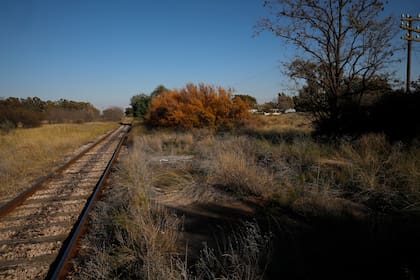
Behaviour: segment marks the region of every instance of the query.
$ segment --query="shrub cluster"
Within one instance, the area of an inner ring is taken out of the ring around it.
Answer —
[[[153,99],[148,113],[145,118],[146,123],[152,126],[173,127],[185,129],[196,128],[208,128],[220,130],[232,128],[240,124],[240,121],[249,117],[249,105],[239,98],[234,99],[231,92],[220,87],[216,88],[215,87],[203,84],[198,85],[188,84],[182,89],[165,92]]]

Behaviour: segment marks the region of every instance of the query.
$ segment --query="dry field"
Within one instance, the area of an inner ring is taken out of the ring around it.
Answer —
[[[417,279],[420,260],[416,253],[420,248],[417,236],[420,232],[419,214],[420,204],[420,149],[418,144],[390,143],[383,135],[371,134],[355,139],[343,139],[332,142],[311,138],[310,121],[303,115],[291,114],[254,120],[248,127],[234,133],[215,134],[206,130],[195,130],[188,132],[148,131],[139,126],[133,129],[128,153],[120,163],[104,201],[99,204],[93,219],[91,232],[84,240],[80,257],[76,261],[71,279],[277,279],[281,276],[286,279]]]
[[[283,114],[279,116],[267,116],[257,115],[255,121],[248,124],[247,127],[250,131],[259,132],[267,132],[271,131],[274,133],[292,131],[290,132],[295,132],[310,133],[313,129],[311,117],[308,113],[299,113],[295,113]]]
[[[0,134],[0,200],[4,201],[11,197],[30,185],[36,179],[47,174],[67,157],[74,155],[81,146],[93,141],[101,135],[112,129],[117,127],[117,123],[97,122],[92,123],[76,124],[64,124],[44,125],[38,128],[22,129],[16,129],[7,134]]]

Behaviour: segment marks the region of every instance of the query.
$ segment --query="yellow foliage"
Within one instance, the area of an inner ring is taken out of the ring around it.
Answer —
[[[152,100],[151,106],[145,120],[149,124],[153,126],[175,127],[184,129],[208,127],[214,129],[229,129],[238,124],[240,120],[246,119],[250,117],[248,105],[240,99],[233,99],[231,92],[226,90],[221,87],[215,87],[203,84],[196,85],[192,84],[187,84],[183,89],[169,91]]]

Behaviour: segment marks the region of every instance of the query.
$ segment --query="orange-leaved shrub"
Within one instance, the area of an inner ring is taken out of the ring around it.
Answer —
[[[242,123],[243,120],[250,117],[249,106],[239,98],[233,100],[231,90],[227,90],[221,87],[216,87],[204,84],[194,85],[196,84],[187,84],[183,89],[168,91],[153,99],[148,112],[145,118],[145,122],[152,126],[173,127],[185,129],[195,128],[230,129]]]

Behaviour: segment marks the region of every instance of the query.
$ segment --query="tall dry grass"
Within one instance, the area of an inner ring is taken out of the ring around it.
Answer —
[[[93,228],[84,243],[84,257],[82,263],[77,264],[72,279],[187,279],[184,270],[186,270],[182,260],[178,258],[177,245],[181,223],[181,219],[173,215],[167,210],[150,199],[153,180],[152,163],[147,152],[149,148],[137,138],[133,144],[132,152],[121,162],[117,176],[118,186],[111,189],[106,201],[101,203],[95,210],[93,218]]]
[[[330,223],[339,228],[346,221],[361,221],[370,214],[398,211],[418,210],[420,205],[420,150],[417,145],[389,142],[382,134],[370,134],[357,139],[343,139],[339,142],[328,142],[311,138],[309,134],[291,133],[286,140],[272,141],[270,135],[278,136],[284,131],[274,129],[263,137],[253,137],[262,130],[258,128],[258,132],[238,136],[230,134],[215,135],[208,131],[194,131],[184,134],[165,131],[149,132],[133,137],[130,152],[120,166],[117,188],[113,189],[102,209],[98,210],[92,237],[89,244],[84,268],[79,268],[79,278],[89,278],[89,271],[96,271],[103,279],[116,278],[169,279],[263,279],[268,261],[270,238],[260,230],[257,224],[244,224],[236,229],[232,235],[226,234],[216,247],[205,246],[198,261],[192,266],[188,266],[188,249],[178,247],[183,219],[157,203],[170,198],[182,205],[209,200],[216,202],[224,196],[242,199],[248,196],[258,196],[262,204],[261,216],[277,231],[277,238],[286,242],[285,248],[294,247],[286,252],[307,254],[306,247],[319,249],[318,244],[304,246],[298,250],[292,245],[299,245],[301,231],[316,232],[309,218],[326,224]],[[187,164],[164,164],[155,159],[171,155],[184,155],[194,155],[192,162]],[[373,236],[380,235],[370,230],[370,224],[365,231]],[[295,255],[296,259],[303,260],[303,256]],[[353,235],[346,229],[349,238]],[[296,264],[305,268],[305,264]]]
[[[417,145],[405,145],[400,142],[391,144],[383,134],[366,134],[356,141],[341,143],[338,154],[348,163],[343,170],[344,177],[346,181],[342,182],[344,188],[349,188],[353,189],[352,197],[357,201],[365,204],[371,207],[377,207],[383,210],[399,210],[419,207],[420,193],[420,171],[419,149]]]
[[[218,244],[217,248],[209,248],[206,243],[195,266],[196,279],[219,279],[242,280],[251,280],[264,279],[265,270],[270,261],[271,253],[270,254],[271,235],[264,235],[259,227],[256,223],[246,222],[229,236],[225,236]]]
[[[270,171],[258,166],[256,158],[256,154],[253,141],[245,137],[229,137],[224,139],[205,140],[204,143],[199,143],[196,154],[201,155],[201,162],[196,164],[201,164],[201,168],[206,171],[207,176],[206,181],[208,185],[216,187],[239,196],[250,196],[248,195],[266,196],[272,194],[274,186],[273,177]],[[208,142],[213,141],[213,145]]]
[[[293,141],[289,141],[276,145],[267,144],[266,140],[260,141],[259,160],[267,169],[272,171],[278,186],[276,196],[283,203],[290,206],[324,212],[324,210],[341,212],[351,206],[360,214],[360,207],[366,207],[373,211],[397,211],[408,209],[418,208],[420,199],[419,150],[417,146],[400,143],[390,143],[383,134],[369,134],[356,139],[342,139],[337,143],[318,141],[309,137],[295,137]]]
[[[295,115],[296,121],[291,114],[267,119],[267,128],[271,132],[263,137],[253,137],[265,129],[260,127],[239,136],[229,134],[217,135],[208,132],[194,131],[185,134],[162,132],[148,134],[140,137],[146,152],[154,155],[165,154],[193,154],[194,158],[191,170],[185,171],[192,173],[192,178],[180,178],[182,184],[190,185],[191,196],[196,196],[197,192],[193,193],[193,189],[207,189],[215,187],[239,196],[255,195],[268,199],[275,199],[286,205],[307,211],[329,211],[341,213],[346,211],[359,214],[363,206],[375,210],[392,210],[411,209],[418,206],[420,178],[419,149],[415,144],[390,143],[383,134],[373,134],[365,135],[357,139],[343,138],[338,142],[330,142],[313,138],[307,133],[302,134],[300,124],[308,124],[309,119],[301,115]],[[165,177],[175,185],[179,174],[186,174],[182,171]],[[288,139],[277,138],[285,131],[283,123],[288,124]],[[186,180],[195,181],[190,184],[184,183]],[[292,129],[298,124],[297,133]],[[275,142],[270,137],[276,138]]]
[[[197,183],[194,168],[187,169],[182,165],[163,166],[154,160],[157,154],[164,155],[172,152],[174,148],[179,148],[177,142],[173,141],[174,137],[179,140],[179,135],[159,134],[135,137],[129,154],[120,162],[116,181],[118,185],[113,187],[106,196],[106,201],[99,203],[93,218],[91,234],[83,243],[82,258],[76,262],[72,279],[198,279],[213,279],[209,273],[217,274],[224,279],[262,279],[268,250],[268,237],[262,234],[257,225],[250,223],[242,226],[239,234],[231,236],[226,235],[223,243],[216,249],[205,247],[201,257],[195,265],[188,264],[188,248],[180,248],[180,239],[184,220],[158,203],[163,198],[157,189],[166,188],[166,193],[179,192],[187,196],[191,194],[192,188],[206,187],[207,182]],[[180,139],[191,139],[187,136]],[[168,143],[175,146],[169,148]]]
[[[197,131],[183,135],[164,132],[140,136],[134,139],[132,149],[121,169],[124,185],[137,190],[142,199],[134,199],[136,195],[131,195],[130,211],[142,210],[131,216],[130,223],[135,227],[126,229],[140,236],[137,242],[144,244],[141,254],[143,277],[147,279],[217,279],[262,279],[269,257],[269,236],[263,234],[256,223],[239,224],[238,234],[226,234],[223,240],[216,249],[205,246],[199,259],[192,267],[187,267],[188,248],[183,251],[172,251],[177,246],[183,221],[173,213],[162,208],[153,201],[165,201],[167,195],[187,205],[197,200],[214,199],[211,189],[214,185],[222,184],[236,195],[246,195],[268,193],[272,185],[271,176],[255,165],[255,158],[246,158],[253,155],[253,143],[243,137],[218,140],[204,131]],[[192,154],[197,158],[188,166],[182,164],[163,166],[155,161],[156,155],[173,155],[174,151]],[[234,156],[232,152],[241,153],[240,164],[245,168],[235,171],[237,165],[229,166]],[[222,176],[221,171],[225,176],[235,170],[234,178]],[[235,179],[241,178],[243,184],[238,184]],[[158,192],[164,188],[164,195]],[[218,155],[217,150],[223,151]],[[177,253],[185,257],[180,258]]]
[[[7,134],[0,135],[0,200],[13,195],[25,188],[35,179],[48,173],[58,164],[63,161],[64,157],[72,155],[76,149],[85,144],[94,140],[99,136],[112,129],[117,127],[116,123],[96,122],[95,123],[75,124],[62,124],[46,125],[37,128],[21,129],[16,129]]]

